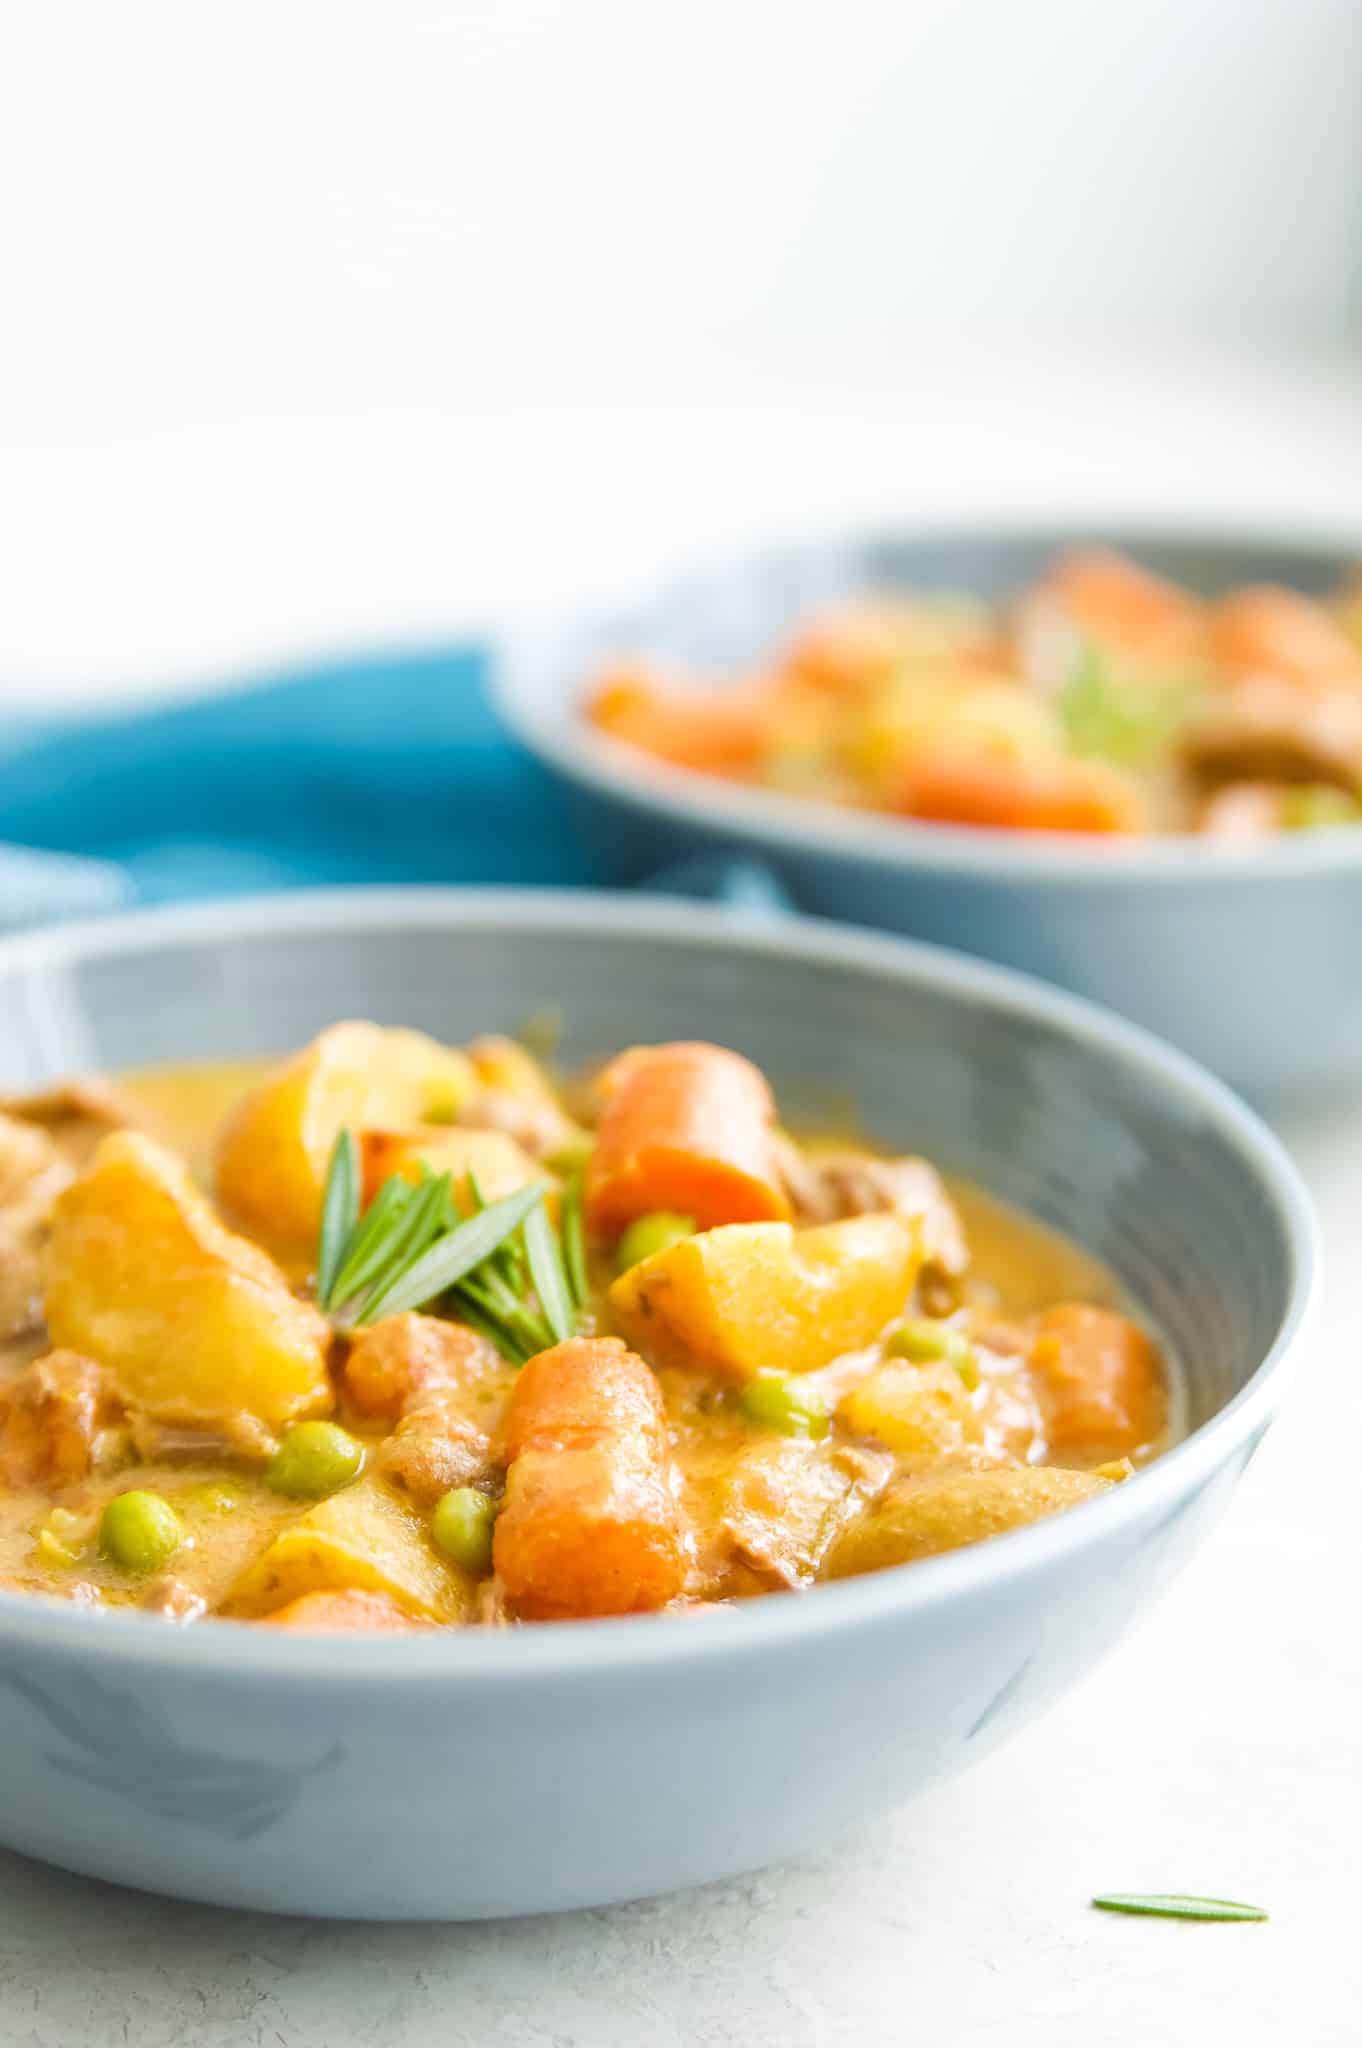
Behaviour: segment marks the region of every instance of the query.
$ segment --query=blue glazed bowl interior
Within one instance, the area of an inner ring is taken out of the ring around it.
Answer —
[[[787,1117],[826,1116],[830,1088],[877,1141],[922,1153],[1075,1238],[1112,1269],[1182,1362],[1194,1425],[1230,1403],[1278,1340],[1308,1286],[1310,1228],[1304,1195],[1276,1143],[1219,1085],[1133,1029],[1027,981],[923,947],[784,920],[763,926],[663,901],[439,891],[355,892],[155,915],[12,942],[0,952],[0,1086],[20,1089],[65,1073],[283,1051],[342,1016],[413,1025],[450,1039],[517,1026],[548,1008],[561,1016],[568,1065],[635,1041],[704,1036],[744,1050],[773,1076]]]

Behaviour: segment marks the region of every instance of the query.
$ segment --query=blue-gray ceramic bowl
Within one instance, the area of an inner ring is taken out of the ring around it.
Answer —
[[[1097,1661],[1190,1553],[1222,1506],[1274,1411],[1311,1291],[1316,1257],[1309,1203],[1278,1144],[1218,1083],[1134,1029],[1034,983],[924,948],[793,920],[753,925],[708,909],[648,900],[436,891],[339,893],[135,916],[0,944],[0,1086],[30,1085],[67,1070],[282,1049],[342,1015],[407,1022],[454,1038],[558,1005],[569,1058],[659,1036],[708,1035],[764,1063],[789,1101],[834,1081],[887,1141],[919,1148],[1071,1234],[1112,1266],[1185,1364],[1194,1434],[1153,1467],[1095,1503],[969,1551],[687,1624],[651,1618],[366,1643],[82,1611],[54,1600],[0,1593],[0,1842],[73,1869],[195,1899],[309,1914],[465,1918],[595,1904],[692,1884],[789,1856],[957,1770],[1043,1708]]]
[[[494,686],[505,722],[571,789],[580,832],[614,878],[635,880],[688,853],[734,853],[765,860],[805,910],[945,944],[1028,971],[1102,1002],[1180,1045],[1253,1098],[1266,1101],[1362,1083],[1362,830],[1299,835],[1251,849],[1176,838],[1113,845],[1063,836],[984,833],[846,811],[661,769],[588,728],[581,716],[582,693],[601,662],[625,650],[715,671],[760,660],[810,608],[856,590],[896,588],[1001,595],[1031,580],[1076,531],[1127,550],[1149,566],[1208,593],[1246,582],[1279,581],[1313,592],[1335,587],[1362,549],[1153,535],[1088,527],[1059,531],[884,537],[785,548],[737,558],[626,608],[513,634],[503,643]]]

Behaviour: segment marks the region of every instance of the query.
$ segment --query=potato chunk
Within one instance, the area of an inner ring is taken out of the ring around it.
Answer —
[[[433,1548],[424,1517],[376,1477],[367,1476],[316,1505],[281,1530],[234,1584],[222,1609],[226,1615],[252,1617],[272,1612],[311,1593],[350,1590],[385,1594],[411,1613],[446,1622],[465,1620],[471,1603],[471,1580]]]
[[[828,1576],[838,1578],[881,1570],[999,1536],[1109,1491],[1112,1481],[1095,1473],[1044,1467],[996,1467],[927,1475],[895,1485],[841,1539],[829,1559]]]
[[[920,1264],[921,1229],[917,1221],[885,1212],[797,1231],[783,1222],[723,1226],[668,1247],[630,1269],[611,1287],[610,1304],[620,1325],[642,1349],[662,1362],[702,1366],[743,1381],[764,1368],[803,1373],[872,1342],[908,1302]]]
[[[256,1439],[302,1416],[324,1413],[333,1402],[327,1371],[328,1326],[312,1307],[292,1296],[281,1273],[261,1250],[223,1227],[174,1155],[141,1134],[125,1131],[104,1138],[89,1169],[57,1201],[47,1258],[46,1317],[54,1346],[78,1352],[108,1369],[123,1400],[154,1418]]]
[[[486,1201],[494,1201],[536,1181],[550,1179],[515,1139],[499,1130],[436,1126],[406,1131],[372,1130],[361,1139],[365,1201],[371,1200],[385,1179],[396,1173],[413,1182],[421,1178],[423,1166],[437,1174],[450,1172],[454,1194],[461,1201],[467,1198],[469,1174],[474,1175]]]
[[[744,1447],[735,1459],[719,1494],[719,1537],[727,1556],[719,1558],[718,1581],[721,1589],[738,1593],[812,1585],[832,1544],[882,1486],[893,1466],[889,1457],[831,1443],[771,1436]]]
[[[395,1128],[452,1117],[479,1084],[467,1056],[418,1032],[348,1021],[331,1027],[271,1076],[242,1103],[223,1135],[218,1158],[218,1190],[223,1203],[244,1223],[281,1245],[311,1250],[317,1234],[329,1154],[339,1129]]]
[[[861,1435],[872,1436],[900,1455],[922,1459],[937,1457],[966,1449],[982,1440],[981,1426],[957,1367],[949,1363],[916,1363],[895,1358],[876,1370],[844,1400],[841,1412],[849,1428]]]

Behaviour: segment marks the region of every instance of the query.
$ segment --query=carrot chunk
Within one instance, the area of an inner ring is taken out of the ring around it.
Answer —
[[[406,1611],[388,1595],[356,1589],[334,1591],[317,1591],[303,1595],[264,1619],[263,1625],[305,1632],[395,1632],[417,1629],[430,1625]]]
[[[1116,1312],[1071,1302],[1050,1308],[1040,1318],[1029,1361],[1041,1394],[1051,1454],[1122,1454],[1151,1443],[1166,1421],[1164,1380],[1159,1352],[1148,1336],[1126,1317]]]
[[[1112,550],[1095,549],[1067,555],[1053,568],[1041,586],[1042,592],[1058,600],[1075,627],[1103,643],[1141,657],[1173,661],[1195,652],[1201,632],[1202,608],[1190,594]]]
[[[765,677],[701,691],[674,687],[644,664],[619,667],[603,677],[587,708],[592,722],[610,736],[672,765],[712,774],[741,776],[753,768],[770,736],[774,691]]]
[[[1362,656],[1348,634],[1319,603],[1296,592],[1271,586],[1241,589],[1218,605],[1213,618],[1212,645],[1217,662],[1231,677],[1270,676],[1303,688],[1349,684],[1362,686]]]
[[[663,1403],[656,1380],[646,1365],[617,1339],[572,1339],[532,1358],[520,1373],[507,1414],[506,1443],[509,1462],[504,1505],[494,1532],[494,1564],[514,1611],[528,1620],[584,1618],[658,1610],[681,1593],[688,1564],[682,1518],[672,1488]]]
[[[921,819],[979,827],[1110,835],[1138,832],[1147,824],[1138,792],[1125,775],[1101,762],[1063,758],[1037,759],[959,750],[918,757],[907,767],[897,807]]]
[[[791,1212],[778,1166],[774,1134],[774,1105],[765,1079],[750,1062],[730,1050],[701,1042],[634,1048],[611,1063],[600,1081],[605,1102],[586,1181],[587,1222],[598,1236],[616,1235],[637,1216],[664,1210],[691,1216],[702,1231],[724,1223],[786,1220]]]

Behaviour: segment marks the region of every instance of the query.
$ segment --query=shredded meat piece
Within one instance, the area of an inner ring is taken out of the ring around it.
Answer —
[[[780,1168],[799,1222],[813,1224],[840,1220],[864,1214],[888,1211],[923,1219],[925,1260],[949,1276],[959,1276],[968,1266],[968,1249],[960,1219],[936,1169],[925,1159],[909,1156],[888,1160],[854,1152],[807,1155],[786,1139],[780,1142]]]
[[[14,1116],[0,1112],[0,1209],[10,1214],[20,1212],[26,1217],[35,1217],[50,1205],[64,1186],[73,1178],[73,1172],[53,1140],[42,1130]]]
[[[1249,842],[1271,837],[1279,830],[1282,793],[1279,787],[1271,784],[1251,782],[1232,782],[1212,791],[1200,811],[1196,828],[1202,833],[1219,840]]]
[[[73,1170],[54,1140],[45,1131],[14,1116],[0,1113],[0,1341],[34,1335],[42,1325],[41,1253],[53,1202],[73,1177]]]
[[[405,1313],[383,1319],[358,1336],[344,1366],[344,1387],[355,1407],[364,1415],[397,1420],[413,1396],[424,1389],[455,1383],[467,1385],[500,1364],[492,1344],[466,1326],[434,1317]]]
[[[94,1078],[77,1078],[41,1091],[10,1097],[0,1097],[0,1113],[46,1131],[68,1162],[78,1170],[86,1165],[100,1139],[112,1130],[129,1127],[145,1128],[147,1119],[137,1106],[110,1083]]]
[[[130,1417],[129,1432],[138,1461],[149,1464],[182,1460],[198,1462],[241,1460],[254,1464],[268,1459],[277,1447],[276,1440],[257,1418],[243,1415],[235,1418],[232,1431],[163,1421],[138,1412]]]
[[[126,1453],[127,1439],[121,1408],[104,1368],[72,1351],[54,1351],[25,1368],[0,1393],[0,1469],[9,1485],[36,1484],[63,1486],[118,1462]]]
[[[508,1627],[513,1625],[514,1619],[507,1606],[505,1591],[499,1580],[494,1577],[480,1582],[474,1595],[472,1620],[479,1626]]]
[[[1219,694],[1212,709],[1186,736],[1182,754],[1188,770],[1205,786],[1227,783],[1326,783],[1354,790],[1362,773],[1362,691],[1352,685],[1309,688],[1270,676],[1253,676]]]
[[[513,1138],[534,1157],[540,1159],[560,1148],[572,1133],[573,1127],[555,1103],[506,1090],[484,1089],[460,1108],[456,1120],[461,1126],[500,1132]]]
[[[486,1476],[495,1465],[491,1440],[457,1406],[461,1389],[446,1385],[418,1391],[394,1432],[378,1450],[376,1463],[389,1477],[402,1486],[422,1505],[431,1505],[451,1488],[469,1485]]]
[[[172,1622],[185,1623],[196,1620],[207,1612],[208,1603],[204,1597],[194,1592],[182,1581],[168,1573],[159,1576],[148,1584],[140,1604],[144,1609]]]
[[[0,1343],[33,1336],[41,1330],[43,1318],[41,1261],[39,1251],[23,1231],[16,1229],[0,1215]]]

